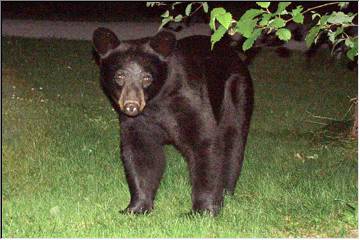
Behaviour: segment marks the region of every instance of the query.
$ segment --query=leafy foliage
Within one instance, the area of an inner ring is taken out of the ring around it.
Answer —
[[[320,31],[320,26],[313,26],[315,27],[311,28],[306,37],[305,40],[307,46],[310,47],[315,40],[315,39],[318,35]]]
[[[256,2],[256,4],[263,8],[268,8],[270,6],[270,2]]]
[[[189,4],[188,4],[185,10],[186,17],[187,16],[189,16],[191,12],[192,8],[192,3],[191,3]]]
[[[241,48],[245,51],[251,48],[257,39],[262,34],[275,34],[281,41],[289,41],[292,36],[291,32],[287,27],[289,23],[304,24],[304,18],[306,14],[310,14],[314,23],[308,32],[305,38],[305,42],[308,47],[317,42],[322,33],[326,35],[333,46],[333,50],[341,44],[346,47],[348,57],[353,60],[358,54],[357,45],[357,37],[347,33],[350,28],[358,26],[353,22],[357,14],[349,13],[345,13],[341,10],[348,6],[350,2],[333,2],[321,4],[305,10],[303,6],[299,4],[290,2],[256,2],[257,8],[248,9],[238,20],[233,18],[232,14],[222,7],[218,7],[211,10],[210,17],[209,26],[212,32],[211,41],[212,48],[227,33],[231,35],[238,33],[245,39]],[[175,2],[170,4],[172,9],[179,4],[187,4],[184,16],[180,14],[175,17],[171,16],[168,10],[161,15],[162,21],[159,30],[166,24],[171,21],[178,22],[187,17],[191,17],[196,12],[202,8],[205,13],[208,13],[209,9],[207,2]],[[337,6],[340,11],[334,11],[323,15],[313,10],[326,7],[332,5]],[[148,7],[167,5],[166,3],[160,2],[146,2]],[[276,10],[272,12],[268,9],[273,4],[277,4]]]
[[[328,40],[333,44],[332,53],[338,45],[339,47],[339,43],[343,43],[347,49],[347,53],[346,54],[349,59],[354,60],[354,57],[358,55],[357,42],[357,36],[351,36],[345,31],[352,27],[356,27],[358,26],[352,22],[357,14],[349,13],[345,14],[344,12],[340,11],[333,11],[332,13],[321,16],[320,14],[313,11],[312,14],[312,20],[319,18],[318,22],[309,31],[307,35],[305,40],[308,47],[310,47],[314,42],[315,44],[320,34],[327,33]],[[343,3],[339,3],[339,7],[345,6]]]
[[[261,34],[261,29],[255,29],[252,33],[249,38],[247,38],[243,44],[242,48],[243,50],[244,51],[245,51],[251,48],[256,40]]]
[[[223,37],[227,30],[224,26],[221,25],[218,29],[216,29],[214,33],[211,36],[211,46],[213,49],[214,44],[217,42]]]
[[[224,8],[216,8],[212,10],[210,18],[210,22],[209,25],[211,30],[216,30],[215,22],[218,21],[224,28],[228,29],[231,23],[232,17],[231,13],[227,12],[226,11]]]
[[[355,15],[348,15],[343,12],[333,12],[329,17],[327,20],[328,23],[335,24],[348,24],[352,23],[353,19],[354,19]]]
[[[291,31],[289,29],[285,28],[283,28],[279,29],[276,33],[276,37],[277,35],[279,39],[282,40],[287,41],[291,39]]]
[[[268,26],[271,28],[281,28],[285,26],[286,24],[285,20],[279,17],[276,17],[276,18],[269,22]]]
[[[275,13],[276,14],[283,15],[289,13],[286,10],[286,8],[292,3],[290,2],[279,2],[277,10]]]
[[[301,24],[302,24],[304,19],[304,15],[302,14],[303,8],[301,5],[297,6],[296,8],[292,10],[291,14],[294,22]]]
[[[253,32],[254,29],[256,25],[257,21],[253,19],[248,19],[242,20],[240,19],[237,23],[236,28],[238,33],[242,34],[244,37],[249,38]]]

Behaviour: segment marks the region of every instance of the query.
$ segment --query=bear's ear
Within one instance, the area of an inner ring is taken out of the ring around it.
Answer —
[[[101,56],[105,55],[108,51],[117,47],[120,43],[120,42],[115,33],[110,30],[106,28],[100,27],[95,30],[93,34],[93,42],[96,52]]]
[[[151,48],[156,52],[165,57],[166,57],[171,54],[172,50],[175,48],[176,44],[176,38],[174,34],[170,32],[164,31],[160,32],[158,34],[151,38],[150,43]]]

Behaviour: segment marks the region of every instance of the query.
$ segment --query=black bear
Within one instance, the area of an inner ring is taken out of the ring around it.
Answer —
[[[162,31],[153,37],[121,42],[111,30],[104,28],[97,28],[93,34],[93,45],[98,57],[101,85],[114,107],[119,112],[121,143],[121,156],[131,197],[128,207],[121,212],[144,213],[153,210],[153,202],[165,168],[165,159],[163,148],[164,144],[173,144],[186,159],[189,167],[192,189],[192,211],[197,212],[208,212],[212,215],[217,215],[222,205],[224,192],[233,194],[241,170],[253,106],[253,89],[250,74],[234,50],[224,41],[218,44],[211,50],[209,36],[192,36],[177,41],[173,33]]]

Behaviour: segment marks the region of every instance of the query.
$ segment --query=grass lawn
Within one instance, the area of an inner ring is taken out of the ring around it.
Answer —
[[[280,58],[271,50],[262,51],[250,68],[254,80],[256,105],[243,170],[234,197],[226,197],[224,208],[218,217],[200,216],[189,217],[185,214],[191,209],[191,196],[186,164],[181,155],[172,147],[166,147],[167,168],[155,202],[155,210],[148,216],[120,215],[118,211],[126,207],[130,198],[119,155],[119,127],[116,114],[99,88],[97,67],[91,59],[91,43],[81,41],[35,40],[16,38],[2,38],[2,231],[3,237],[197,237],[358,237],[357,141],[339,139],[328,141],[322,131],[318,131],[324,126],[309,121],[324,121],[311,115],[342,119],[350,105],[348,99],[357,95],[357,74],[346,69],[343,62],[337,63],[331,62],[326,52],[320,52],[311,63],[306,63],[302,53],[293,52],[290,58]]]

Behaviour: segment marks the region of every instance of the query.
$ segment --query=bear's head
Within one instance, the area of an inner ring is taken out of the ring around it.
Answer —
[[[113,32],[106,28],[97,28],[93,34],[93,40],[94,48],[98,56],[98,64],[100,68],[101,83],[105,92],[113,102],[114,105],[119,107],[122,112],[129,116],[134,117],[143,111],[147,102],[151,100],[160,90],[166,80],[168,73],[168,65],[167,60],[172,54],[176,44],[176,38],[172,33],[163,31],[151,38],[147,38],[121,42]]]

